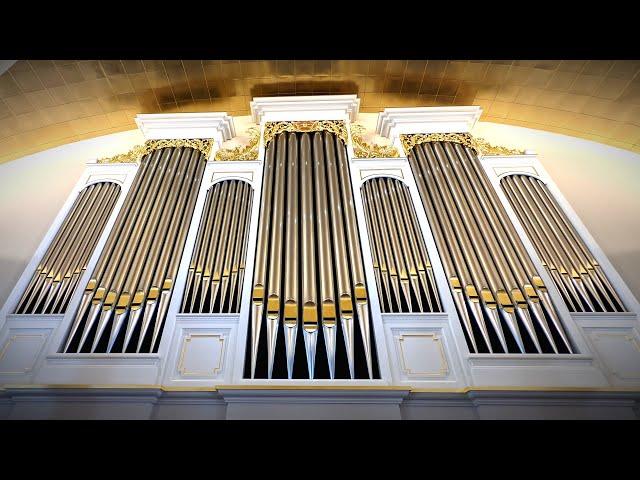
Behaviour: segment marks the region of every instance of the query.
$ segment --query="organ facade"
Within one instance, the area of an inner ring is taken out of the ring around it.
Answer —
[[[469,133],[482,114],[480,107],[388,108],[379,114],[376,133],[388,139],[389,146],[367,144],[356,121],[360,100],[354,95],[254,98],[250,105],[255,125],[248,145],[227,149],[222,144],[236,136],[233,118],[224,113],[139,114],[136,119],[146,144],[112,158],[91,161],[1,310],[0,321],[0,415],[11,418],[419,418],[633,418],[640,398],[640,306],[532,152],[492,147]]]

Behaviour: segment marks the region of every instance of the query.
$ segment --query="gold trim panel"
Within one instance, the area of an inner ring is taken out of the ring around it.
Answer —
[[[123,389],[158,390],[166,392],[178,391],[191,392],[201,391],[206,392],[217,392],[223,390],[291,390],[376,391],[402,391],[410,393],[446,393],[463,394],[481,391],[503,392],[520,391],[530,392],[605,393],[640,393],[640,387],[582,387],[560,386],[556,387],[544,386],[480,386],[456,388],[414,388],[410,386],[370,385],[353,385],[349,386],[339,385],[281,385],[251,384],[200,386],[174,386],[131,384],[116,384],[110,385],[98,384],[6,384],[0,387],[0,391],[19,390],[55,389],[59,390],[70,389],[96,390]]]
[[[355,158],[397,158],[400,156],[397,148],[391,145],[387,146],[377,145],[364,141],[363,136],[365,129],[362,125],[356,124],[350,124],[351,135]]]
[[[97,164],[128,163],[139,163],[141,158],[146,155],[157,149],[172,147],[189,147],[200,151],[208,159],[214,144],[213,139],[162,139],[160,140],[148,140],[142,145],[137,145],[127,152],[110,157],[101,158],[97,160]]]
[[[233,148],[225,149],[221,149],[216,152],[214,161],[252,161],[258,159],[260,133],[258,127],[252,127],[247,130],[250,135],[250,140],[247,145],[243,145]]]
[[[345,122],[340,120],[320,120],[318,121],[291,121],[269,122],[265,122],[264,139],[265,148],[270,141],[278,134],[284,132],[306,132],[327,131],[336,134],[346,145],[348,142],[348,134]]]

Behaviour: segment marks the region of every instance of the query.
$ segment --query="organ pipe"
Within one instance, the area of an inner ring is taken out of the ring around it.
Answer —
[[[181,311],[185,313],[238,313],[242,286],[238,279],[241,253],[247,241],[248,225],[250,220],[251,188],[246,182],[237,180],[225,180],[214,185],[208,191],[187,277]],[[218,234],[212,226],[217,222],[231,224],[231,228],[228,234]],[[216,265],[223,266],[216,275]],[[216,281],[222,288],[213,285]],[[211,269],[208,264],[214,265]],[[201,276],[203,281],[198,280]]]
[[[91,255],[120,194],[120,186],[112,182],[101,182],[87,186],[81,191],[35,271],[17,306],[15,313],[24,314],[60,314],[65,312],[70,298],[80,277],[84,273]]]
[[[272,378],[279,367],[288,378],[293,378],[296,362],[303,361],[296,356],[296,339],[300,334],[304,342],[307,377],[314,378],[320,325],[329,378],[334,378],[338,371],[347,371],[350,378],[359,377],[356,350],[362,347],[369,379],[374,377],[367,293],[345,144],[331,132],[284,132],[278,134],[267,144],[253,288],[249,376],[254,379],[258,375]],[[260,337],[264,323],[266,331],[266,375],[256,371],[261,348]],[[284,366],[278,367],[277,344],[281,325],[284,342]],[[345,356],[338,355],[338,337],[341,333]]]
[[[374,178],[366,181],[361,188],[365,210],[365,217],[370,235],[374,271],[381,300],[382,311],[386,313],[414,311],[419,312],[437,312],[442,311],[431,266],[424,242],[421,238],[419,223],[407,188],[401,181],[391,178]],[[388,275],[386,260],[380,258],[381,254],[384,258],[385,249],[380,240],[380,230],[389,232],[396,239],[390,243],[393,259],[402,259],[407,268],[408,275],[403,292],[404,302],[395,291],[389,289],[389,281],[382,281],[382,278]],[[388,216],[374,218],[375,204],[381,205],[383,211],[387,212]],[[394,301],[382,302],[383,298],[390,298]],[[413,298],[417,305],[418,309],[413,309]]]
[[[501,186],[545,267],[556,285],[570,311],[577,312],[624,312],[625,308],[623,303],[596,260],[544,183],[537,179],[527,175],[508,175],[501,180]]]
[[[199,148],[179,145],[158,148],[144,156],[129,193],[85,290],[81,303],[72,323],[63,352],[94,352],[101,353],[132,352],[143,353],[156,351],[174,285],[178,267],[205,165],[205,155]]]
[[[430,141],[413,146],[408,155],[445,270],[470,348],[474,352],[529,353],[572,353],[573,350],[545,287],[491,187],[474,151],[458,142]]]

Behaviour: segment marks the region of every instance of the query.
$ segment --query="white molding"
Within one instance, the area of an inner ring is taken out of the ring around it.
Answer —
[[[379,114],[376,127],[376,133],[389,139],[397,146],[400,134],[431,133],[466,133],[471,131],[480,117],[483,109],[478,106],[455,106],[453,107],[426,107],[404,108],[387,108]]]
[[[342,119],[355,121],[359,110],[360,100],[356,94],[350,95],[333,95],[270,97],[255,97],[250,103],[253,122],[260,123],[267,121],[323,120],[333,119],[338,120]]]
[[[0,393],[0,419],[245,419],[249,418],[266,419],[472,419],[639,419],[640,395],[638,391],[615,390],[611,391],[539,390],[500,389],[463,391],[447,390],[414,391],[409,387],[390,390],[384,389],[351,390],[337,389],[244,389],[221,387],[204,388],[198,391],[168,390],[156,386],[149,388],[79,388],[71,386],[53,389],[42,386],[7,385]]]
[[[225,112],[206,112],[202,113],[182,113],[160,114],[136,114],[135,121],[146,140],[155,139],[179,139],[202,138],[213,138],[217,143],[218,149],[223,142],[236,136],[233,118]]]

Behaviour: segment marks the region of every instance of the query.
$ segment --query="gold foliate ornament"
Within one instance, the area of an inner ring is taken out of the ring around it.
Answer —
[[[236,148],[221,149],[216,152],[215,161],[249,161],[258,159],[259,139],[259,127],[252,127],[247,130],[250,136],[250,140],[248,144],[235,147]]]
[[[400,138],[406,154],[416,145],[428,142],[445,142],[458,143],[472,149],[479,155],[519,155],[524,154],[524,150],[511,149],[501,146],[493,146],[481,137],[475,138],[467,133],[431,133],[429,134],[401,134]]]
[[[401,134],[400,137],[401,142],[406,153],[407,153],[416,145],[428,142],[447,142],[458,143],[475,150],[475,151],[479,153],[479,149],[473,137],[467,133],[432,133],[428,134]]]
[[[365,129],[362,125],[356,124],[351,124],[350,127],[351,131],[351,135],[355,158],[395,158],[399,157],[399,151],[393,146],[386,146],[373,144],[364,141],[363,136]]]
[[[525,150],[512,149],[502,146],[495,146],[491,144],[481,137],[476,137],[475,141],[482,155],[521,155],[525,153]]]
[[[317,121],[292,121],[270,122],[265,122],[264,139],[265,146],[278,134],[284,132],[304,132],[327,131],[335,134],[346,143],[348,142],[348,135],[345,122],[338,120],[321,120]]]
[[[195,149],[199,151],[207,158],[210,154],[213,144],[213,139],[162,139],[158,140],[147,140],[144,145],[136,145],[129,151],[123,154],[119,154],[112,157],[99,158],[96,162],[100,164],[119,163],[138,163],[143,156],[148,154],[157,149],[173,147],[175,148],[182,147],[186,147]]]
[[[148,153],[148,147],[145,145],[136,145],[127,152],[110,157],[101,158],[96,161],[100,164],[123,163],[137,163],[144,155]]]

